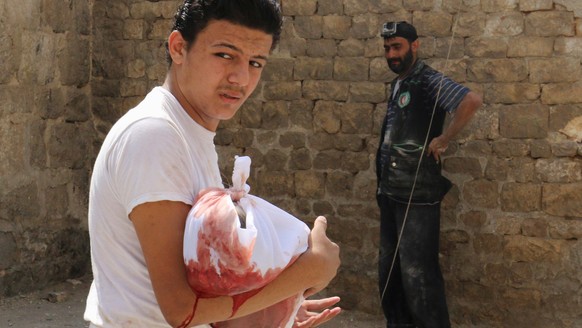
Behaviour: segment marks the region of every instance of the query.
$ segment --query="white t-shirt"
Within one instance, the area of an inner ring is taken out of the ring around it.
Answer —
[[[213,141],[215,133],[207,130],[193,120],[170,92],[161,87],[153,89],[139,105],[128,112],[112,127],[103,144],[95,163],[91,181],[89,205],[89,229],[94,280],[88,296],[84,318],[96,327],[170,327],[164,319],[155,297],[142,251],[133,225],[127,215],[139,204],[164,200],[177,201],[192,205],[195,197],[200,190],[207,187],[222,187],[217,155]]]

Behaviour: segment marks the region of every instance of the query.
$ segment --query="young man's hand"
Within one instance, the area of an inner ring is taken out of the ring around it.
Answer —
[[[342,311],[340,307],[328,308],[340,301],[340,297],[330,297],[318,300],[305,300],[299,309],[296,316],[293,328],[305,328],[316,327],[332,319]]]

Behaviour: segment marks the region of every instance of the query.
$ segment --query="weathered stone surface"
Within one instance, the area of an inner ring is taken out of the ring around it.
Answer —
[[[546,213],[559,216],[574,217],[578,218],[582,217],[582,183],[571,183],[569,184],[545,184],[543,187],[543,194],[542,196],[543,208]]]
[[[558,182],[562,183],[573,182],[582,180],[582,164],[578,161],[570,161],[566,159],[555,159],[541,159],[537,161],[535,166],[536,172],[541,181],[554,183]]]
[[[553,36],[557,35],[566,36],[574,36],[574,16],[572,12],[558,11],[537,11],[529,14],[525,19],[525,32],[527,35],[540,36]]]
[[[508,106],[503,108],[500,112],[500,133],[503,137],[516,139],[519,138],[543,138],[547,136],[549,114],[549,110],[546,106],[540,105],[520,105],[516,106]]]
[[[542,95],[541,99],[544,104],[554,105],[561,104],[578,104],[582,102],[582,83],[578,81],[574,83],[558,83],[548,84],[542,87]]]
[[[507,183],[502,186],[500,201],[502,210],[508,212],[526,212],[537,211],[541,209],[541,186],[536,184]]]
[[[533,59],[529,61],[530,81],[534,83],[571,82],[578,81],[581,75],[580,60],[572,58],[573,59],[565,58],[554,58],[550,59],[544,58],[546,59]]]
[[[484,180],[480,179],[481,180],[474,180],[466,183],[463,187],[463,192],[465,199],[467,203],[478,208],[496,208],[498,205],[499,192],[498,189],[498,183],[491,181]]]

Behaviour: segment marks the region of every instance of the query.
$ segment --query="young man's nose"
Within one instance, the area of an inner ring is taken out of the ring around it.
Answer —
[[[248,62],[242,62],[242,61],[232,65],[232,68],[228,76],[228,82],[242,86],[248,85],[250,80],[250,66]]]

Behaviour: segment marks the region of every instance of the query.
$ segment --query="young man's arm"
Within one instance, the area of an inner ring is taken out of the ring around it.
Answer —
[[[194,313],[191,325],[197,325],[227,320],[233,313],[233,298],[228,296],[197,300],[197,296],[191,290],[187,282],[186,270],[183,258],[183,242],[186,218],[191,206],[180,202],[161,201],[141,204],[134,208],[129,216],[135,227],[147,265],[154,292],[162,312],[168,323],[176,328]],[[298,258],[296,262],[285,270],[280,275],[257,294],[249,299],[238,309],[233,318],[250,314],[294,295],[305,292],[312,294],[326,287],[336,273],[340,263],[338,246],[327,238],[325,220],[317,219],[310,237],[310,248]]]
[[[440,136],[434,138],[430,143],[427,150],[427,156],[432,155],[438,162],[440,159],[440,155],[447,149],[449,141],[453,139],[469,122],[475,113],[482,104],[481,96],[472,91],[467,93],[455,111],[453,118]]]

